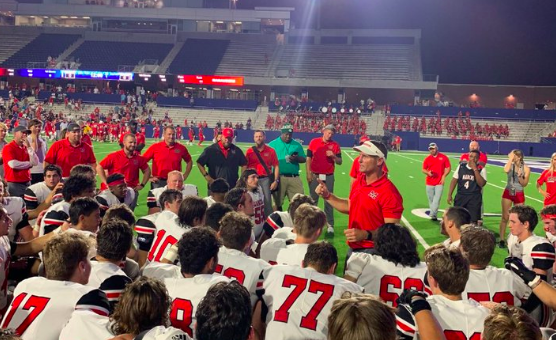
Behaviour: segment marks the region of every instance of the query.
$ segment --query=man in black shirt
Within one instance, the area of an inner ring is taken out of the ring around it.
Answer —
[[[447,203],[451,205],[452,203],[453,192],[456,186],[458,187],[454,203],[454,206],[460,206],[466,208],[469,212],[471,216],[471,222],[474,223],[481,219],[482,193],[482,189],[486,184],[486,169],[483,167],[480,171],[477,166],[480,154],[476,149],[469,152],[469,161],[460,163],[455,171],[450,184]]]
[[[242,173],[245,169],[247,164],[247,160],[242,150],[233,144],[234,132],[232,128],[224,128],[222,131],[222,140],[204,149],[197,161],[197,166],[209,185],[217,178],[224,178],[231,188],[235,187],[238,177],[238,168],[241,167]],[[208,171],[204,168],[208,166]]]

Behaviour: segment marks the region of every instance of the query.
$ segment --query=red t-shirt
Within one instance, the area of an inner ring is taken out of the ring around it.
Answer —
[[[488,160],[487,157],[486,153],[480,152],[479,160],[478,165],[479,170],[486,166]],[[463,153],[460,158],[460,161],[469,161],[469,154],[467,153]]]
[[[354,182],[350,191],[349,202],[350,203],[348,229],[359,229],[371,231],[378,229],[384,223],[384,218],[400,219],[403,212],[403,199],[399,192],[393,183],[388,179],[386,174],[376,181],[370,184],[366,184],[366,175],[360,174]],[[347,242],[352,249],[363,248],[373,248],[375,242],[365,240],[358,242]]]
[[[436,157],[430,155],[426,157],[423,163],[423,169],[428,171],[432,171],[433,175],[432,177],[427,175],[426,178],[426,185],[430,186],[434,186],[439,185],[445,170],[446,169],[451,167],[448,157],[443,154],[438,152]]]
[[[178,142],[171,146],[169,146],[163,141],[154,144],[150,146],[143,156],[148,163],[152,158],[152,175],[159,178],[166,179],[169,172],[176,170],[182,171],[182,159],[186,162],[191,161],[191,157],[186,147]]]
[[[93,164],[97,162],[92,148],[87,144],[81,143],[76,147],[71,145],[68,139],[63,139],[52,144],[45,158],[46,163],[58,165],[62,170],[62,177],[69,177],[70,173],[72,167],[79,164]]]
[[[248,148],[245,154],[247,161],[247,168],[256,170],[258,175],[263,177],[268,175],[263,166],[260,162],[257,156],[253,150],[253,148]],[[271,168],[279,165],[277,157],[275,150],[267,145],[265,145],[262,151],[259,152],[263,160],[266,164],[272,175],[273,172]]]
[[[144,135],[140,133],[136,133],[135,135],[136,139],[136,145],[145,144],[145,137]],[[123,144],[123,140],[124,136],[129,132],[126,131],[122,131],[121,135],[120,133],[119,143],[122,144]]]
[[[548,170],[544,170],[537,181],[537,184],[541,186],[546,183],[546,191],[549,195],[549,197],[544,199],[544,206],[552,204],[556,204],[556,173],[551,174],[550,170],[546,169]]]
[[[354,159],[350,172],[350,177],[353,177],[351,178],[356,179],[360,173],[359,169],[360,167],[359,162],[360,156],[358,156]],[[388,169],[385,160],[383,163],[382,169],[383,173],[388,173]]]
[[[5,178],[7,182],[21,183],[25,183],[31,181],[30,168],[26,169],[14,169],[9,166],[8,162],[12,160],[23,161],[28,161],[29,163],[30,159],[26,145],[21,146],[17,145],[15,141],[13,141],[4,146],[2,150],[3,164],[4,168]]]
[[[139,184],[139,169],[144,170],[148,167],[147,161],[141,156],[134,153],[132,157],[128,157],[123,150],[120,150],[107,155],[100,163],[103,168],[108,171],[108,175],[115,173],[119,173],[124,175],[127,186],[134,188]]]
[[[82,137],[81,141],[86,144],[90,146],[92,146],[92,142],[90,136],[88,134],[84,134]]]
[[[330,174],[334,173],[335,165],[334,160],[331,158],[326,156],[326,151],[328,150],[332,151],[336,155],[341,155],[341,151],[340,147],[338,143],[334,141],[324,142],[322,138],[315,138],[309,143],[308,149],[307,156],[312,158],[311,163],[310,170],[315,173],[320,174]]]

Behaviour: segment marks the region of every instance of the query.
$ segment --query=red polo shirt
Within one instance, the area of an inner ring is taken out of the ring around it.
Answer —
[[[323,139],[324,138],[320,137],[312,140],[308,147],[307,156],[312,158],[311,163],[310,170],[315,173],[320,174],[334,174],[335,164],[332,158],[326,156],[326,151],[328,150],[332,151],[336,155],[341,155],[341,150],[339,144],[336,142],[331,140],[325,143]]]
[[[488,160],[486,153],[480,152],[479,160],[478,165],[479,170],[483,168],[487,164]],[[469,161],[469,153],[463,153],[460,158],[460,161]]]
[[[152,176],[167,179],[168,173],[175,170],[182,171],[182,159],[186,162],[191,161],[191,157],[186,147],[181,144],[176,142],[173,146],[168,146],[165,141],[161,141],[150,146],[143,156],[148,163],[152,158]]]
[[[145,144],[145,135],[141,133],[137,133],[135,134],[136,140],[136,145]],[[125,131],[122,131],[121,135],[120,133],[119,143],[122,144],[124,136],[129,132]]]
[[[71,145],[68,139],[62,139],[52,144],[45,158],[46,163],[58,165],[62,170],[62,177],[70,177],[70,172],[72,167],[79,164],[93,164],[97,162],[92,148],[88,144],[82,143],[75,147]]]
[[[400,219],[403,212],[403,200],[399,192],[393,183],[387,177],[386,173],[379,179],[371,184],[367,184],[365,174],[361,173],[354,182],[351,189],[349,199],[349,216],[348,229],[360,229],[370,231],[376,230],[383,224],[385,218]],[[358,242],[347,242],[352,249],[363,248],[373,248],[375,242],[365,240]]]
[[[430,156],[426,157],[423,163],[423,169],[428,171],[432,171],[433,175],[432,177],[427,175],[426,178],[426,186],[434,186],[439,185],[445,170],[446,169],[451,167],[448,157],[442,153],[438,152],[436,156],[428,155]]]
[[[360,166],[359,162],[360,156],[358,156],[354,159],[350,172],[350,177],[353,177],[351,178],[356,179],[358,176],[360,172],[359,171]],[[388,173],[388,169],[385,160],[383,163],[382,169],[383,173]]]
[[[264,167],[260,162],[257,156],[252,147],[247,150],[245,155],[247,159],[247,168],[251,169],[255,169],[260,177],[264,177],[269,175],[266,171]],[[273,173],[272,168],[279,165],[276,153],[274,149],[268,145],[264,145],[263,150],[259,152],[263,160],[266,164],[271,174]]]
[[[114,173],[119,173],[124,175],[127,186],[134,188],[139,184],[139,169],[144,170],[148,167],[147,161],[141,156],[134,153],[131,157],[128,157],[123,150],[119,150],[108,155],[99,163],[103,168],[108,171],[108,175],[112,175]]]
[[[5,178],[7,182],[21,183],[25,183],[31,181],[30,168],[26,169],[14,169],[9,166],[8,162],[12,160],[23,161],[28,161],[29,163],[30,159],[26,145],[21,146],[17,145],[15,141],[13,141],[4,146],[2,150],[3,164],[4,168]]]

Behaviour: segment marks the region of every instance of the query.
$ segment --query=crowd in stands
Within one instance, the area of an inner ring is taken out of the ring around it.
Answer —
[[[283,95],[281,96],[277,96],[274,102],[274,106],[277,108],[278,112],[308,112],[331,113],[355,113],[359,114],[364,113],[374,113],[376,107],[376,103],[373,99],[369,98],[366,100],[360,100],[358,104],[349,104],[344,102],[340,105],[336,105],[336,103],[330,100],[325,101],[324,106],[317,103],[309,102],[307,96],[302,95],[300,99],[294,95]]]
[[[355,134],[353,135],[365,134],[367,127],[365,121],[361,119],[360,115],[356,114],[350,114],[314,113],[306,111],[301,113],[293,111],[283,115],[278,114],[274,117],[268,114],[265,126],[266,130],[280,130],[284,123],[289,123],[292,125],[295,132],[320,132],[326,125],[333,125],[338,133],[345,134]]]
[[[468,111],[464,115],[460,112],[457,117],[448,117],[442,118],[439,111],[435,117],[422,117],[400,116],[393,116],[387,115],[383,128],[386,131],[397,132],[395,131],[418,132],[424,135],[438,136],[445,135],[455,138],[477,140],[484,140],[505,139],[510,135],[510,130],[507,124],[481,124],[478,122],[473,122]]]

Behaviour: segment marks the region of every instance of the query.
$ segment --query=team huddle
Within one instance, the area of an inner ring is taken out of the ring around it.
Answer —
[[[310,141],[307,151],[293,137],[292,125],[283,125],[280,136],[267,144],[264,131],[254,131],[254,145],[244,152],[234,144],[235,130],[223,127],[212,144],[204,149],[195,164],[207,183],[207,197],[200,197],[198,187],[187,182],[194,162],[186,146],[178,142],[174,126],[163,127],[161,139],[143,151],[145,142],[133,121],[120,140],[121,150],[109,154],[98,162],[89,144],[83,142],[83,126],[70,122],[62,138],[48,147],[40,135],[41,121],[31,121],[28,127],[18,126],[13,131],[13,141],[3,146],[0,221],[0,300],[2,339],[284,339],[534,339],[549,338],[555,320],[556,290],[552,287],[556,236],[556,206],[549,200],[556,197],[553,172],[556,156],[536,184],[548,201],[540,214],[547,238],[532,233],[540,220],[536,210],[523,204],[523,188],[527,185],[530,171],[519,152],[512,152],[507,163],[508,185],[502,199],[510,201],[500,223],[510,225],[511,235],[497,243],[509,249],[504,268],[489,267],[497,242],[494,234],[481,226],[482,189],[486,183],[486,157],[473,142],[454,173],[449,187],[449,204],[457,188],[454,204],[439,217],[438,206],[445,181],[451,171],[450,162],[432,142],[429,155],[423,164],[432,221],[440,220],[441,230],[449,239],[426,250],[422,262],[410,230],[400,225],[404,200],[388,176],[387,149],[382,143],[362,138],[350,174],[352,181],[348,199],[334,194],[335,165],[342,164],[341,149],[333,139],[335,126],[325,125],[322,136]],[[349,215],[348,227],[343,233],[349,246],[344,273],[336,273],[339,257],[334,245],[319,240],[324,233],[336,234],[333,210]],[[134,213],[141,190],[151,184],[147,197],[148,215],[137,218]],[[305,164],[310,192],[304,193],[299,164]],[[325,203],[324,211],[316,206],[321,197]],[[288,210],[281,209],[288,198]]]

